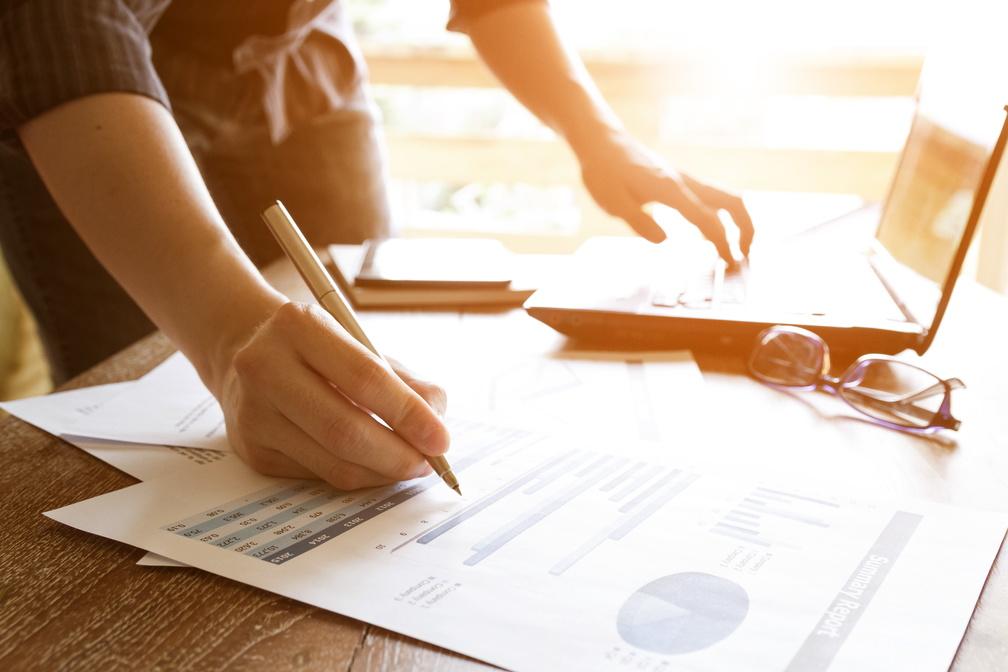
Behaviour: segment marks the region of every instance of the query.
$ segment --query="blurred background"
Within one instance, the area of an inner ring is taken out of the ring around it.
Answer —
[[[744,193],[758,227],[788,228],[812,225],[864,202],[883,199],[912,115],[914,92],[927,49],[948,25],[950,9],[931,0],[849,0],[841,4],[790,0],[709,0],[691,3],[644,0],[551,0],[560,26],[585,60],[599,87],[629,129],[676,167]],[[347,0],[367,58],[375,97],[384,117],[395,214],[403,236],[494,236],[518,251],[566,252],[593,235],[629,235],[625,225],[598,210],[580,183],[577,165],[565,145],[499,88],[475,56],[465,36],[445,32],[448,0]],[[39,393],[48,386],[43,360],[29,321],[4,271],[0,267],[0,399]],[[1001,170],[966,274],[999,292],[1008,289],[1008,176]]]

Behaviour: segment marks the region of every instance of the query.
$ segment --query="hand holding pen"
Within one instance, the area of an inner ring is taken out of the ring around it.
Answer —
[[[355,352],[357,361],[346,370],[333,370],[334,377],[327,377],[335,386],[336,378],[348,379],[359,398],[352,396],[343,388],[339,388],[360,416],[372,412],[373,425],[363,424],[370,430],[369,436],[377,440],[396,437],[414,447],[432,469],[450,487],[461,495],[459,484],[443,454],[447,447],[447,431],[438,419],[437,426],[431,425],[432,407],[440,406],[444,412],[445,395],[439,389],[429,390],[434,398],[432,405],[413,391],[380,353],[361,327],[351,306],[322,264],[283,205],[278,201],[262,213],[263,218],[286,255],[292,262],[318,302],[348,335],[360,346]],[[354,432],[342,437],[335,431],[326,441],[335,452],[341,450],[340,441],[346,441],[358,452],[363,444]],[[320,363],[328,353],[323,349],[316,353]],[[374,450],[381,449],[381,443],[375,443]],[[402,453],[403,446],[396,446],[397,452]],[[404,456],[404,466],[411,461]]]
[[[207,382],[222,404],[230,445],[253,469],[269,475],[298,478],[320,478],[342,490],[376,486],[429,474],[432,470],[426,459],[444,455],[451,439],[439,413],[443,413],[447,397],[439,387],[418,380],[379,357],[353,337],[333,316],[319,305],[293,302],[268,287],[254,308],[262,317],[241,341],[231,345],[222,342],[218,360],[227,364]]]

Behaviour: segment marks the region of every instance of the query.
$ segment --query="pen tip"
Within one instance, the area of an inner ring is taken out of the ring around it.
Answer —
[[[460,487],[461,486],[455,485],[451,488],[460,496],[462,496],[462,495]]]

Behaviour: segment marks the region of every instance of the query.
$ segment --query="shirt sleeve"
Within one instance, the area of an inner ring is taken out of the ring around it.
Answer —
[[[467,32],[472,21],[501,8],[520,3],[529,3],[546,4],[548,0],[451,0],[451,9],[447,26],[448,30],[463,33]]]
[[[10,0],[0,8],[0,129],[11,129],[65,102],[93,94],[108,92],[132,92],[152,98],[169,107],[168,97],[152,64],[148,32],[168,2],[144,2],[140,0]]]

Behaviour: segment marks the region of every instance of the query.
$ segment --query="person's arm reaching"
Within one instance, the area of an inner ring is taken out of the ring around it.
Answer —
[[[290,302],[265,282],[226,229],[173,118],[161,104],[134,93],[109,93],[80,98],[54,108],[17,128],[22,142],[59,207],[97,258],[192,362],[224,408],[231,446],[259,471],[286,476],[316,475],[342,488],[357,488],[416,476],[429,471],[421,453],[437,455],[448,449],[448,432],[431,406],[444,406],[444,395],[438,388],[410,379],[408,384],[352,338],[323,309]],[[374,420],[368,410],[386,421],[394,433]]]
[[[643,207],[647,203],[658,202],[675,208],[713,242],[724,259],[731,260],[731,254],[723,226],[717,214],[719,210],[727,211],[739,229],[741,251],[747,255],[753,235],[753,225],[741,199],[667,167],[653,154],[631,138],[599,93],[579,58],[564,44],[555,27],[547,4],[537,2],[518,2],[482,13],[466,23],[464,28],[481,57],[512,94],[545,123],[564,137],[578,157],[586,186],[596,201],[605,211],[626,221],[642,236],[654,242],[664,240],[665,234]]]

